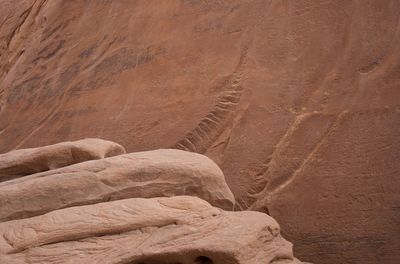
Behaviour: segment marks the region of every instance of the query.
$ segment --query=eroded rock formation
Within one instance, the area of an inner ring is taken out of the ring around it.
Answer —
[[[400,44],[400,0],[223,0],[130,1],[0,0],[0,152],[39,146],[88,137],[98,137],[120,142],[131,152],[174,147],[201,153],[213,159],[225,173],[227,182],[237,199],[237,209],[253,209],[270,213],[282,226],[286,236],[296,244],[296,256],[317,263],[400,263],[399,195],[400,155]]]
[[[222,264],[301,263],[293,256],[292,245],[280,236],[280,226],[268,215],[258,212],[241,212],[223,211],[220,207],[233,210],[234,198],[224,180],[224,176],[215,163],[208,158],[198,154],[170,149],[120,155],[114,157],[84,162],[27,176],[21,174],[19,178],[0,183],[1,202],[0,207],[0,263],[9,264],[103,263],[114,264]],[[95,142],[99,143],[99,150],[93,149],[93,153],[103,153],[104,141],[84,140],[18,152],[23,158],[27,152],[38,153],[42,150],[51,150],[60,165],[71,161],[71,155],[64,155],[65,145],[69,149]],[[0,163],[5,164],[10,160],[16,165],[23,165],[27,160],[9,159],[10,154],[5,154],[0,157]],[[18,156],[13,152],[12,157]],[[79,162],[79,158],[72,161]],[[100,182],[105,184],[106,190]],[[208,202],[217,206],[211,206]]]
[[[99,159],[113,156],[125,153],[125,149],[123,147],[116,143],[99,139],[87,139],[74,142],[65,142],[48,146],[36,148],[16,150],[4,154],[0,154],[0,182],[23,176],[54,169],[85,161]]]
[[[214,205],[227,210],[232,210],[234,206],[234,198],[225,181],[223,173],[213,161],[206,157],[199,154],[170,149],[171,150],[159,150],[126,154],[98,160],[88,161],[65,167],[31,175],[0,183],[0,220],[11,220],[16,218],[27,217],[70,206],[127,198],[140,197],[145,198],[150,197],[184,195],[195,195],[208,201]]]
[[[177,263],[186,264],[221,264],[300,263],[293,257],[291,244],[281,237],[279,225],[268,215],[256,212],[226,212],[211,206],[202,200],[193,197],[179,196],[174,198],[128,199],[93,205],[68,208],[55,211],[42,216],[7,222],[0,224],[1,239],[0,244],[0,261],[3,257],[3,263],[27,263],[32,264],[75,263],[100,264],[126,263],[167,264]]]

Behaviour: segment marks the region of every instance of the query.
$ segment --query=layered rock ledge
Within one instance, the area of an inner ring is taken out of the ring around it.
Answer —
[[[6,167],[8,160],[12,160],[15,168],[22,167],[27,160],[35,160],[29,156],[49,158],[49,165],[53,155],[56,159],[57,169],[49,166],[47,171],[26,175],[22,173],[17,178],[0,183],[0,263],[11,264],[101,263],[128,264],[251,264],[272,263],[277,264],[302,263],[293,257],[292,244],[281,237],[279,224],[271,217],[264,213],[247,211],[233,213],[234,198],[225,181],[223,173],[213,161],[203,155],[177,150],[169,149],[123,154],[123,148],[116,144],[104,148],[104,141],[91,139],[29,150],[22,150],[0,156],[0,163]],[[90,157],[97,160],[82,161],[72,155],[65,155],[65,151],[87,145],[93,146]],[[110,153],[121,154],[113,157],[107,157]],[[18,152],[23,153],[18,160]],[[38,163],[45,159],[37,158]],[[78,164],[67,165],[73,161]]]

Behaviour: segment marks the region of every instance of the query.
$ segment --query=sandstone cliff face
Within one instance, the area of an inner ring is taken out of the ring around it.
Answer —
[[[87,137],[101,137],[121,143],[130,151],[172,147],[206,154],[220,165],[237,200],[237,209],[253,209],[267,212],[278,220],[287,237],[295,243],[297,256],[318,263],[396,263],[400,261],[399,197],[400,115],[399,105],[400,99],[400,2],[396,0],[276,1],[255,0],[209,1],[122,1],[1,0],[0,25],[0,152]]]

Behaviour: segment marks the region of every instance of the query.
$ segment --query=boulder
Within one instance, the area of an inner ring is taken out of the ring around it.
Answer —
[[[162,149],[151,151],[132,153],[96,160],[88,161],[0,183],[0,221],[29,217],[45,213],[53,210],[77,205],[90,204],[119,199],[140,197],[142,198],[164,196],[189,195],[197,196],[220,208],[232,210],[234,205],[234,197],[225,181],[224,175],[217,165],[210,159],[203,155],[174,149]]]

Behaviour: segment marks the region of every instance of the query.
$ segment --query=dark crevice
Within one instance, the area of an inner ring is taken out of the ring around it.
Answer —
[[[193,264],[214,264],[214,262],[209,258],[205,256],[200,256],[195,259]]]

